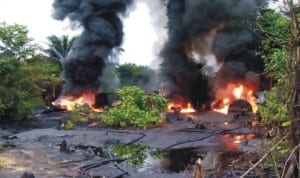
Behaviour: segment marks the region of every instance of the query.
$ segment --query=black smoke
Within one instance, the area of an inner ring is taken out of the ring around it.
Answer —
[[[216,36],[212,47],[212,51],[217,57],[218,61],[224,63],[221,69],[218,71],[214,80],[214,90],[217,90],[223,87],[225,88],[227,83],[242,83],[245,85],[249,84],[248,88],[251,88],[255,91],[259,90],[259,79],[257,73],[263,72],[263,62],[257,54],[257,48],[259,45],[259,37],[254,33],[250,30],[244,27],[238,26],[227,26],[221,30],[219,32]]]
[[[123,37],[123,25],[120,16],[125,15],[129,7],[132,3],[132,0],[55,0],[53,4],[54,12],[53,16],[55,19],[62,20],[69,18],[73,23],[78,25],[83,28],[83,31],[79,37],[75,41],[70,54],[63,62],[63,76],[65,80],[63,95],[75,95],[80,94],[84,91],[88,90],[97,92],[100,87],[100,78],[108,58],[112,53],[112,49],[121,45]]]
[[[163,60],[161,66],[163,75],[170,85],[171,97],[178,95],[182,96],[189,100],[192,100],[194,105],[204,103],[209,97],[209,83],[208,78],[202,75],[202,69],[206,61],[201,59],[202,63],[196,62],[194,54],[201,57],[211,54],[215,56],[218,63],[222,66],[219,73],[217,73],[214,82],[227,80],[226,77],[230,78],[226,72],[229,71],[231,76],[241,80],[247,78],[248,72],[252,70],[259,70],[256,65],[260,65],[259,58],[255,53],[255,49],[257,44],[257,39],[254,33],[250,30],[246,20],[257,11],[258,8],[264,5],[264,0],[169,0],[167,5],[168,27],[169,38],[161,53]],[[241,70],[234,71],[236,68]],[[229,66],[229,70],[225,68]]]

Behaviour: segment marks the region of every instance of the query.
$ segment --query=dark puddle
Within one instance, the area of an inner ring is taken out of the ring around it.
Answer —
[[[214,151],[209,149],[193,148],[177,149],[165,150],[155,149],[145,145],[121,145],[118,143],[114,144],[107,145],[104,147],[85,146],[83,145],[71,146],[68,148],[74,152],[83,152],[87,155],[92,156],[97,156],[102,159],[113,160],[122,160],[118,163],[121,164],[126,168],[134,170],[138,172],[147,173],[153,172],[158,173],[177,173],[189,170],[193,170],[193,166],[194,166],[197,159],[206,160],[207,164],[216,161],[221,161],[216,157],[222,157],[222,164],[227,161],[230,162],[230,160],[242,153],[233,151],[227,152],[222,152],[216,150]]]
[[[139,172],[165,172],[170,173],[177,172],[181,172],[190,168],[194,164],[195,160],[201,156],[197,151],[197,150],[193,148],[168,150],[168,151],[156,149],[143,145],[114,145],[109,147],[110,155],[114,158],[121,159],[125,159],[124,163],[125,165],[135,169]]]
[[[5,136],[1,136],[0,139],[0,153],[8,150],[16,148],[16,146],[17,145],[13,144],[12,140],[17,139],[17,137],[12,135],[3,135]]]
[[[120,145],[115,145],[110,147],[110,151],[113,158],[125,159],[124,164],[140,172],[149,173],[149,172],[164,173],[177,173],[187,171],[193,171],[195,163],[198,159],[202,160],[204,166],[211,170],[217,169],[216,165],[223,165],[226,167],[231,161],[233,159],[240,155],[240,152],[222,152],[215,150],[202,148],[191,148],[164,150],[154,149],[150,147],[142,145],[126,145],[128,146]]]
[[[201,157],[201,154],[199,153],[199,149],[190,148],[184,149],[175,149],[166,151],[152,148],[148,146],[142,145],[124,145],[114,144],[108,146],[104,148],[91,146],[78,145],[76,146],[68,146],[68,152],[82,152],[86,155],[93,156],[99,156],[100,158],[121,160],[123,160],[119,163],[126,167],[140,172],[164,172],[168,173],[181,172],[190,168],[194,163],[197,158]]]
[[[13,144],[0,144],[0,153],[2,153],[8,150],[13,149],[17,146]]]

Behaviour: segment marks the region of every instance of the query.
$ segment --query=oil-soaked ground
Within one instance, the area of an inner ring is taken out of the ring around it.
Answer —
[[[209,172],[208,177],[213,175],[216,170],[222,168],[228,168],[227,161],[244,152],[256,148],[259,139],[255,137],[256,129],[250,126],[252,117],[241,116],[237,117],[210,112],[187,114],[180,114],[170,113],[166,115],[167,123],[160,127],[143,130],[129,130],[95,127],[90,125],[80,126],[70,131],[59,129],[60,123],[70,117],[70,112],[59,112],[37,115],[37,120],[30,123],[17,124],[10,126],[2,125],[0,145],[0,158],[4,168],[0,169],[0,178],[18,178],[25,172],[31,172],[38,178],[97,177],[122,177],[151,178],[155,177],[159,178],[166,177],[174,178],[191,177],[195,174],[195,161],[200,158],[203,160],[203,167]],[[219,177],[238,177],[238,174],[233,171],[226,171]]]

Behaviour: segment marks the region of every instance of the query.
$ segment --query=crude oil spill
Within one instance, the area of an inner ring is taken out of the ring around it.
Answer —
[[[175,172],[180,172],[185,170],[189,168],[200,155],[193,148],[181,149],[177,149],[166,151],[151,148],[147,146],[141,145],[126,145],[128,146],[120,145],[115,145],[110,147],[109,151],[114,158],[125,159],[127,160],[124,163],[128,166],[133,168],[140,172],[170,172],[168,173]]]

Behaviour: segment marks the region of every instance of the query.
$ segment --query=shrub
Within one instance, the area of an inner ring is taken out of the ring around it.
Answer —
[[[61,90],[63,81],[60,77],[60,74],[62,70],[60,66],[60,63],[54,60],[52,60],[44,56],[38,55],[39,56],[34,56],[32,59],[28,60],[24,64],[28,70],[29,74],[31,77],[34,83],[41,89],[41,93],[40,96],[42,96],[43,101],[48,105],[60,95]]]
[[[61,125],[63,129],[69,130],[74,129],[77,124],[86,123],[92,120],[94,120],[98,118],[99,117],[99,113],[91,110],[89,106],[87,104],[83,104],[85,105],[77,106],[71,111],[71,115],[70,119],[66,121]]]
[[[274,87],[269,91],[265,91],[264,93],[266,102],[262,105],[260,106],[258,111],[261,117],[263,123],[269,124],[274,123],[272,124],[282,125],[284,126],[290,119],[288,116],[288,108],[287,106],[288,102],[287,97],[288,97],[286,92],[275,87]]]
[[[28,33],[26,26],[17,24],[9,25],[4,22],[0,23],[0,42],[1,46],[0,55],[0,79],[1,83],[0,88],[0,120],[9,120],[14,119],[18,120],[26,118],[36,106],[43,104],[41,95],[43,91],[47,90],[47,86],[52,86],[62,81],[58,77],[61,70],[59,64],[55,64],[42,55],[36,55],[37,45],[32,43],[32,39],[28,37],[27,33]]]
[[[143,90],[136,86],[127,86],[129,87],[124,87],[118,90],[117,89],[117,94],[120,100],[117,106],[114,108],[109,109],[109,111],[102,116],[102,121],[106,124],[112,126],[117,126],[126,127],[130,126],[137,127],[146,127],[149,125],[156,125],[162,122],[159,117],[160,113],[164,111],[166,107],[167,100],[162,96],[156,93],[149,94],[147,95]]]
[[[28,68],[21,62],[14,58],[5,56],[0,56],[0,78],[1,82],[0,91],[0,120],[6,119],[7,120],[15,119],[17,120],[24,119],[32,110],[36,106],[42,104],[40,93],[40,89],[33,81],[29,73]]]
[[[21,61],[13,57],[5,55],[0,55],[0,79],[1,83],[0,88],[0,120],[18,120],[25,119],[30,113],[31,115],[33,109],[38,106],[44,105],[42,98],[42,93],[46,90],[48,85],[54,86],[61,82],[59,78],[59,64],[55,64],[47,60],[41,56],[37,56],[29,60]]]

